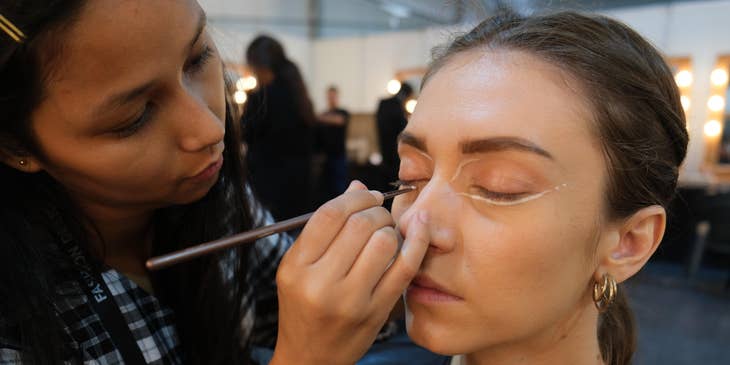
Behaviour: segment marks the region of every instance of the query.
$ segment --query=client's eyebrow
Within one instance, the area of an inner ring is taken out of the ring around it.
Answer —
[[[528,140],[517,137],[491,137],[489,138],[462,141],[460,144],[461,153],[465,155],[513,150],[531,153],[553,160],[555,159],[550,153],[536,144]],[[398,136],[398,143],[408,145],[425,153],[429,152],[423,139],[405,131]]]
[[[496,152],[510,150],[514,150],[532,153],[549,159],[554,160],[553,156],[547,151],[531,141],[517,137],[493,137],[481,139],[463,141],[460,144],[462,154],[472,154]]]
[[[408,145],[421,151],[427,154],[427,148],[424,140],[416,136],[405,131],[404,131],[399,134],[397,140],[398,144],[403,144]]]

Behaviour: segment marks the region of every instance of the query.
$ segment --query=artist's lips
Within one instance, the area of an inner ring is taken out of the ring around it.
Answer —
[[[451,293],[443,286],[428,277],[424,275],[418,275],[411,283],[411,284],[407,290],[407,300],[414,300],[418,302],[448,302],[461,301],[464,299]]]
[[[193,181],[199,182],[208,180],[214,177],[219,171],[222,166],[223,162],[223,158],[221,154],[217,160],[209,164],[199,172],[195,175],[189,178]]]

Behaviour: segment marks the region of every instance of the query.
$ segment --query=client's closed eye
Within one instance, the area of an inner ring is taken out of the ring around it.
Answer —
[[[530,194],[529,192],[511,192],[509,193],[505,192],[501,192],[490,190],[480,186],[472,186],[478,195],[490,201],[501,202],[510,202],[519,200]]]

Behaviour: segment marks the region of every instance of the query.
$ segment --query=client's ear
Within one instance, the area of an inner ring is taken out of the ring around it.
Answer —
[[[597,280],[605,273],[610,273],[618,282],[622,282],[634,275],[643,267],[657,248],[664,234],[666,223],[666,212],[664,208],[656,205],[643,208],[624,220],[616,224],[615,231],[610,235],[610,239],[602,242],[602,246],[599,246],[598,268],[595,274]]]
[[[28,173],[34,173],[42,171],[43,167],[38,159],[30,155],[26,154],[21,154],[0,150],[0,160],[9,167],[14,168],[20,171]]]

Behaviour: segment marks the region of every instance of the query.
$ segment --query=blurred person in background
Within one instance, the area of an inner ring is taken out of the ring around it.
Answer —
[[[345,146],[346,142],[347,128],[350,121],[350,113],[346,110],[340,107],[339,100],[339,91],[337,87],[333,85],[327,88],[327,100],[328,110],[319,115],[317,129],[317,140],[318,148],[324,156],[324,161],[320,181],[318,188],[318,200],[326,201],[340,194],[346,189],[348,177],[347,172],[347,163]]]
[[[397,180],[398,174],[398,167],[400,162],[397,151],[397,139],[399,134],[406,126],[408,119],[407,112],[405,108],[405,104],[413,94],[413,88],[409,83],[403,82],[399,91],[391,97],[383,99],[379,102],[376,113],[376,123],[379,147],[382,158],[380,169],[381,173],[380,189],[387,189],[389,183]]]
[[[287,56],[281,43],[269,36],[262,35],[255,38],[247,48],[245,58],[260,87],[249,96],[242,118],[244,139],[247,150],[246,159],[251,176],[252,188],[264,207],[268,208],[276,220],[282,220],[306,213],[313,208],[311,163],[314,140],[314,128],[316,117],[302,76],[298,68]]]

